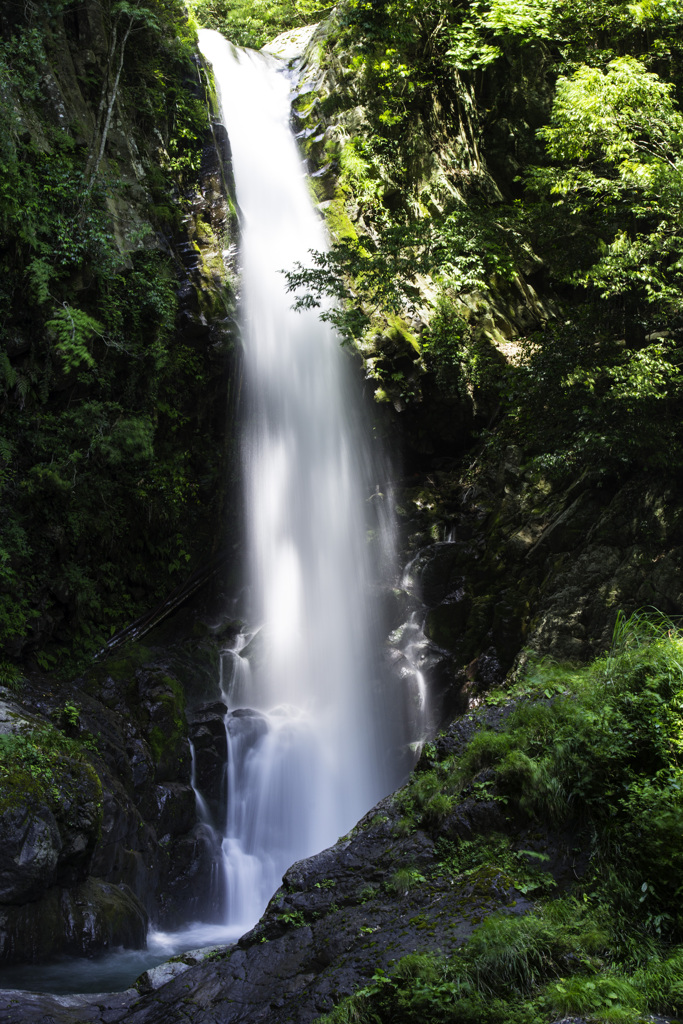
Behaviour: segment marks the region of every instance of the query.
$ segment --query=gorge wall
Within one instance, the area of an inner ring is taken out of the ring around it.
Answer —
[[[234,498],[230,491],[235,394],[240,384],[234,331],[236,222],[225,133],[208,118],[213,89],[194,48],[195,33],[181,4],[160,4],[155,12],[98,3],[16,5],[2,5],[3,190],[0,247],[3,265],[2,402],[2,692],[1,760],[3,841],[0,891],[0,944],[3,961],[32,961],[60,952],[87,955],[116,945],[144,946],[149,914],[177,924],[201,904],[210,840],[198,828],[190,770],[184,679],[199,702],[217,697],[217,650],[198,656],[190,677],[170,668],[167,654],[136,647],[124,661],[93,668],[93,658],[113,633],[194,576],[214,580],[216,564],[223,567],[220,586],[205,586],[217,600],[229,575]]]

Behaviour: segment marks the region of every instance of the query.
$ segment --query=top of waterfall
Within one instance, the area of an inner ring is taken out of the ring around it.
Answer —
[[[269,43],[262,47],[263,51],[286,61],[292,60],[303,56],[307,47],[319,24],[313,24],[282,33]]]

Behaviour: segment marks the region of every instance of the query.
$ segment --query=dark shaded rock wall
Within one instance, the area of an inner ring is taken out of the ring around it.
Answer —
[[[209,721],[219,745],[222,721],[219,701],[219,653],[225,639],[190,611],[178,613],[172,623],[151,637],[151,646],[134,645],[97,664],[75,684],[56,685],[48,675],[26,679],[20,702],[4,690],[0,730],[7,738],[34,744],[13,774],[2,767],[0,882],[0,959],[6,962],[39,961],[58,954],[90,955],[119,946],[143,948],[149,921],[172,928],[193,919],[220,919],[223,895],[220,885],[211,886],[212,867],[220,852],[214,832],[201,821],[191,783],[190,735],[201,736]],[[219,787],[225,765],[216,766]]]

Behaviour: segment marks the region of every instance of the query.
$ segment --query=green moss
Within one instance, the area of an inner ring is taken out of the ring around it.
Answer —
[[[92,823],[93,830],[99,833],[102,817],[102,784],[97,772],[88,759],[89,753],[83,743],[66,736],[58,730],[46,725],[31,731],[0,736],[0,813],[32,805],[48,805],[58,819],[71,820],[77,807],[87,804],[95,809],[96,818]]]
[[[147,735],[155,762],[158,766],[176,758],[180,743],[187,736],[187,726],[185,714],[185,694],[182,686],[174,677],[167,675],[159,675],[157,685],[164,686],[164,691],[155,693],[155,701],[158,706],[154,712],[156,719],[148,730]]]
[[[164,731],[157,727],[153,727],[149,732],[148,737],[154,760],[156,764],[160,763],[170,744],[169,738]]]
[[[392,340],[399,339],[406,343],[414,349],[418,356],[421,354],[421,348],[419,340],[409,327],[405,320],[397,315],[388,314],[386,318],[391,330],[389,336]]]
[[[0,745],[0,775],[3,784],[0,793],[0,816],[6,812],[26,807],[32,803],[47,802],[45,781],[33,774],[30,767],[6,758]],[[52,802],[52,794],[50,794],[50,802]]]
[[[343,195],[339,194],[332,200],[331,200],[325,211],[325,219],[329,230],[332,237],[338,240],[344,238],[353,239],[357,239],[357,233],[355,228],[346,211]]]

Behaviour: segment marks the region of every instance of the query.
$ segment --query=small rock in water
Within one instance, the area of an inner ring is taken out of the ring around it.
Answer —
[[[193,965],[178,961],[166,962],[144,972],[136,981],[136,986],[141,995],[154,991],[172,980],[189,969]]]

